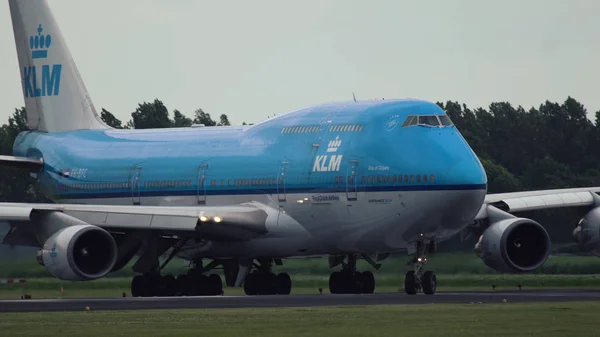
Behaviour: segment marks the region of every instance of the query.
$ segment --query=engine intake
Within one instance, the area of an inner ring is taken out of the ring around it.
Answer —
[[[105,230],[99,227],[87,224],[89,225],[76,225],[64,228],[58,231],[48,238],[44,244],[43,248],[37,253],[37,262],[46,267],[51,274],[60,279],[73,281],[90,280],[96,279],[104,276],[111,271],[116,262],[117,256],[117,246],[113,237]]]
[[[551,243],[550,238],[546,230],[539,224],[531,219],[521,218],[508,218],[494,223],[484,231],[475,247],[475,251],[487,266],[498,271],[511,273],[528,272],[537,269],[545,263],[551,251]]]

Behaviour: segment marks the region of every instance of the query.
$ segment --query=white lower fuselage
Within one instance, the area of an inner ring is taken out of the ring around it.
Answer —
[[[414,242],[420,238],[443,240],[455,235],[471,222],[481,207],[486,194],[486,190],[443,190],[433,191],[359,192],[354,201],[345,193],[304,194],[270,195],[228,195],[208,196],[204,201],[207,206],[219,206],[255,202],[271,208],[270,216],[278,218],[267,222],[268,234],[245,241],[190,240],[177,256],[190,260],[205,257],[235,257],[239,258],[312,256],[351,253],[384,253],[411,250]],[[152,206],[198,206],[198,196],[159,196],[138,199],[141,205]],[[63,200],[68,203],[119,205],[133,205],[133,198],[115,198],[117,199]]]

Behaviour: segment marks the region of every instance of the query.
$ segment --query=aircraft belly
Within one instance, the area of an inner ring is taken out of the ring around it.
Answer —
[[[485,191],[414,191],[358,193],[358,200],[348,201],[345,193],[313,194],[288,194],[286,203],[281,203],[280,221],[267,225],[268,233],[261,237],[245,241],[208,241],[188,247],[182,253],[182,257],[190,258],[194,256],[231,257],[271,256],[284,257],[314,255],[339,254],[349,252],[390,252],[406,250],[421,234],[440,239],[453,235],[470,223],[485,196]],[[208,196],[206,206],[230,205],[253,201],[272,207],[275,213],[280,204],[276,195],[236,195],[232,196]],[[198,201],[194,196],[182,197],[148,197],[142,199],[141,205],[163,205],[178,206],[193,205]],[[110,199],[78,200],[78,203],[129,204],[132,199]]]

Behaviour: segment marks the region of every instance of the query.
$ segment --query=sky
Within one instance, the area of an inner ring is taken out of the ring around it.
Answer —
[[[246,1],[162,0],[48,0],[97,110],[104,108],[126,123],[139,103],[160,98],[171,112],[176,108],[190,117],[198,107],[216,117],[225,112],[233,124],[254,123],[273,115],[324,102],[352,100],[352,93],[359,99],[417,98],[432,101],[458,101],[473,108],[489,106],[491,102],[506,101],[526,107],[538,106],[546,100],[562,102],[570,95],[585,105],[590,115],[600,109],[598,89],[600,54],[600,0],[424,0],[317,0],[295,1],[267,0]],[[0,124],[5,123],[14,110],[24,104],[8,2],[4,0],[0,6]]]

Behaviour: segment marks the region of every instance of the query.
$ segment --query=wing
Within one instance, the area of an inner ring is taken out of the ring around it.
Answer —
[[[98,226],[108,230],[147,230],[180,235],[201,235],[205,238],[209,238],[225,240],[245,240],[268,233],[268,228],[281,222],[278,210],[260,203],[249,202],[245,204],[226,206],[203,207],[197,206],[126,206],[104,205],[50,204],[0,203],[0,221],[9,221],[14,227],[35,225],[37,215],[55,212],[61,212],[86,223]]]
[[[600,205],[600,197],[595,193],[600,192],[600,187],[588,187],[586,188],[556,189],[494,194],[488,194],[475,220],[483,219],[488,217],[489,206],[492,206],[503,211],[510,213],[546,209],[570,207],[591,206]]]

